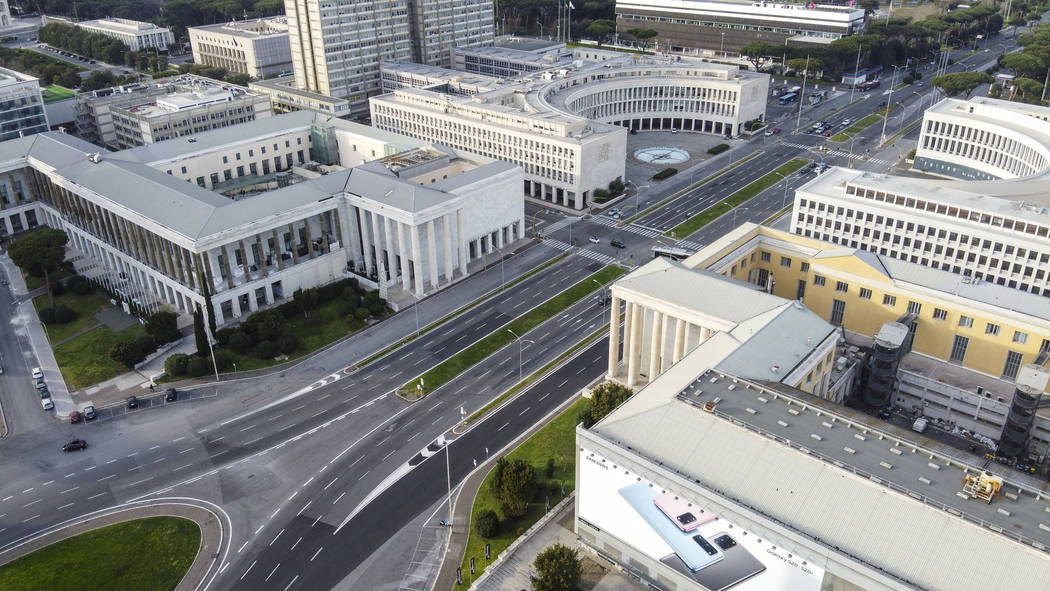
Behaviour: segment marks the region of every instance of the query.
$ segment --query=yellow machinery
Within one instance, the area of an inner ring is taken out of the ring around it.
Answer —
[[[994,496],[1002,487],[1003,481],[1002,477],[995,476],[986,471],[979,474],[967,474],[964,479],[963,492],[970,495],[973,498],[984,500],[986,503],[990,504]]]

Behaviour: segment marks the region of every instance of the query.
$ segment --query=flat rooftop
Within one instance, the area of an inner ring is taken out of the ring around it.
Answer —
[[[525,52],[536,53],[541,53],[554,50],[567,48],[565,43],[539,38],[512,36],[499,36],[494,41],[495,48],[504,49],[512,49]],[[488,49],[489,48],[464,48],[458,51],[470,53]]]
[[[693,412],[702,413],[703,404],[718,400],[713,414],[740,427],[774,439],[798,453],[817,458],[837,468],[866,479],[958,518],[972,522],[1017,542],[1050,553],[1050,500],[1045,489],[1038,489],[1019,481],[1023,476],[1010,471],[995,474],[1004,478],[1004,491],[1012,496],[997,495],[990,505],[962,494],[963,477],[968,473],[979,473],[985,469],[995,473],[998,465],[941,445],[914,432],[898,429],[869,417],[815,397],[789,393],[779,383],[747,388],[742,380],[738,381],[714,369],[703,374],[678,393],[677,398],[693,407]]]
[[[221,34],[248,39],[257,39],[262,37],[288,34],[287,17],[281,16],[263,18],[189,27],[190,30]]]

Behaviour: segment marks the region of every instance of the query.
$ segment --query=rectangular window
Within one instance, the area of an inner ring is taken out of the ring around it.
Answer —
[[[844,293],[848,292],[848,283],[840,281],[837,281],[836,286],[836,291],[839,292]]]
[[[808,262],[804,262],[802,263],[801,264],[801,272],[805,273],[809,271],[810,266]]]
[[[823,286],[827,283],[825,277],[819,275],[815,275],[813,281],[815,286]]]
[[[841,326],[842,324],[845,308],[845,302],[834,298],[830,321],[832,325]]]
[[[1013,351],[1008,351],[1005,362],[1002,374],[1002,378],[1012,380],[1016,379],[1023,357],[1021,353]]]
[[[205,178],[206,177],[200,176],[196,178],[196,180],[197,184],[202,187],[206,187]]]
[[[959,327],[966,328],[971,328],[973,325],[973,318],[963,315],[961,315],[959,319],[959,324],[958,322]]]
[[[933,314],[933,318],[937,320],[942,320],[942,321],[947,319],[947,310],[942,309],[938,308],[935,308]]]
[[[907,310],[909,314],[914,314],[918,315],[921,311],[921,304],[913,301],[909,301]]]
[[[950,354],[949,361],[950,362],[958,364],[962,364],[966,354],[969,339],[966,337],[955,335]]]
[[[798,280],[798,284],[796,298],[798,300],[803,300],[804,298],[806,286],[806,281],[803,279]]]
[[[182,166],[181,168],[181,172],[184,174],[188,173],[187,172],[187,168],[186,166]]]
[[[791,259],[787,257],[781,257],[780,262],[781,267],[790,268],[792,263]]]
[[[1015,331],[1012,339],[1014,343],[1026,344],[1028,336],[1027,334],[1019,331]]]
[[[862,299],[870,300],[872,296],[872,290],[865,288],[860,288],[859,297]]]
[[[996,324],[990,323],[986,323],[986,329],[985,334],[994,336],[998,336],[1000,331],[1000,326]]]
[[[769,252],[761,252],[760,256],[761,262],[770,262],[771,258],[771,256]]]
[[[894,308],[896,304],[896,297],[888,294],[884,294],[883,301],[883,305],[889,306]]]

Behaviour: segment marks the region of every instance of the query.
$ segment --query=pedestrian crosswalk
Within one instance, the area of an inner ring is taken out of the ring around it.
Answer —
[[[681,240],[675,244],[676,247],[696,251],[700,250],[703,246],[703,244],[698,243],[686,240]]]
[[[606,265],[613,264],[617,262],[616,258],[587,248],[582,248],[575,252],[579,255]],[[568,251],[572,248],[568,243],[558,240],[549,238],[545,238],[542,243],[561,251]]]
[[[590,219],[590,221],[612,228],[614,228],[650,238],[655,238],[663,234],[658,230],[637,225],[638,224],[629,224],[622,227],[618,225],[618,221],[604,216],[595,216]]]
[[[572,216],[568,216],[551,223],[542,229],[545,234],[550,234],[560,229],[576,222],[580,221],[581,217]]]
[[[860,152],[852,154],[848,151],[829,149],[830,150],[819,152],[825,156],[825,158],[829,156],[848,159],[852,157],[855,160],[861,160],[875,164],[885,166],[890,166],[895,162],[879,158],[864,158],[865,154]],[[784,142],[783,145],[796,148],[803,150],[811,150],[813,146],[788,142]]]

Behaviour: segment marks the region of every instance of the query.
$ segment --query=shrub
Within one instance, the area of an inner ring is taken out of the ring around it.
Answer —
[[[275,310],[262,310],[251,315],[245,320],[244,332],[251,332],[259,340],[274,340],[281,334],[285,319],[281,313]]]
[[[279,348],[276,342],[270,341],[260,341],[255,346],[253,352],[256,357],[260,359],[267,360],[275,358],[279,353]]]
[[[908,154],[906,158],[909,160],[914,160],[916,153],[916,149],[912,149]]]
[[[657,173],[652,176],[653,180],[662,180],[670,177],[677,174],[678,170],[674,168],[669,168],[664,169]]]
[[[76,317],[76,313],[70,308],[63,306],[57,306],[54,308],[46,308],[40,311],[39,316],[42,323],[49,324],[65,324],[73,321]]]
[[[474,527],[476,533],[484,538],[494,538],[499,532],[499,518],[495,511],[489,510],[485,510],[480,512],[475,516]]]
[[[358,320],[363,321],[367,320],[371,314],[369,310],[363,307],[359,307],[354,311],[354,315]]]
[[[608,190],[611,195],[618,195],[624,192],[625,188],[625,184],[619,177],[610,182],[608,186]]]
[[[537,576],[531,577],[532,587],[535,591],[569,591],[577,588],[582,571],[582,565],[577,550],[559,543],[549,547],[538,554],[533,564]]]
[[[707,151],[709,154],[716,155],[724,152],[730,149],[729,144],[721,143],[711,148]]]
[[[211,363],[209,359],[197,356],[190,356],[187,361],[186,375],[192,377],[200,377],[211,371]]]
[[[592,195],[594,201],[600,203],[606,201],[610,198],[610,194],[607,190],[600,188],[595,188]]]
[[[373,317],[380,318],[384,317],[386,312],[386,308],[385,304],[380,301],[369,306],[368,309]]]
[[[84,277],[78,275],[71,279],[68,286],[70,290],[76,295],[81,296],[88,295],[92,290],[92,284]]]
[[[216,365],[219,372],[225,371],[232,366],[233,358],[229,352],[220,350],[216,351],[214,356]]]
[[[236,327],[228,327],[217,330],[214,335],[217,342],[223,346],[227,346],[229,344],[229,340],[232,335],[240,331],[240,329]]]
[[[55,281],[53,280],[51,284],[51,292],[53,296],[59,296],[65,293],[65,285],[60,281]]]
[[[545,476],[548,480],[553,477],[555,470],[555,460],[551,457],[548,458],[545,470]]]
[[[297,350],[299,342],[298,336],[294,334],[289,333],[281,336],[278,341],[280,352],[286,355],[291,355]]]
[[[157,341],[151,336],[147,334],[148,335],[143,335],[134,340],[134,345],[142,355],[143,359],[150,354],[156,351],[158,347]]]
[[[182,353],[177,353],[168,357],[165,361],[165,371],[169,376],[178,377],[186,375],[189,356]]]
[[[903,83],[905,84],[909,84],[914,83],[915,79],[912,75],[908,75],[903,78]]]
[[[505,513],[508,517],[516,519],[525,515],[528,510],[528,505],[535,496],[538,486],[537,476],[534,466],[520,458],[506,464],[499,473],[498,492],[497,498],[501,501]]]
[[[132,369],[136,363],[143,360],[135,346],[133,341],[119,341],[112,346],[109,352],[109,357],[114,361],[122,365],[128,369]]]
[[[173,341],[179,338],[179,332],[177,326],[177,315],[173,312],[165,310],[160,310],[150,315],[146,320],[145,329],[147,333],[160,343],[165,343]]]
[[[248,335],[241,330],[237,330],[228,337],[228,345],[231,350],[239,354],[244,354],[253,346],[254,340]]]
[[[369,307],[373,304],[382,301],[377,290],[370,290],[364,294],[362,303],[365,307]]]

